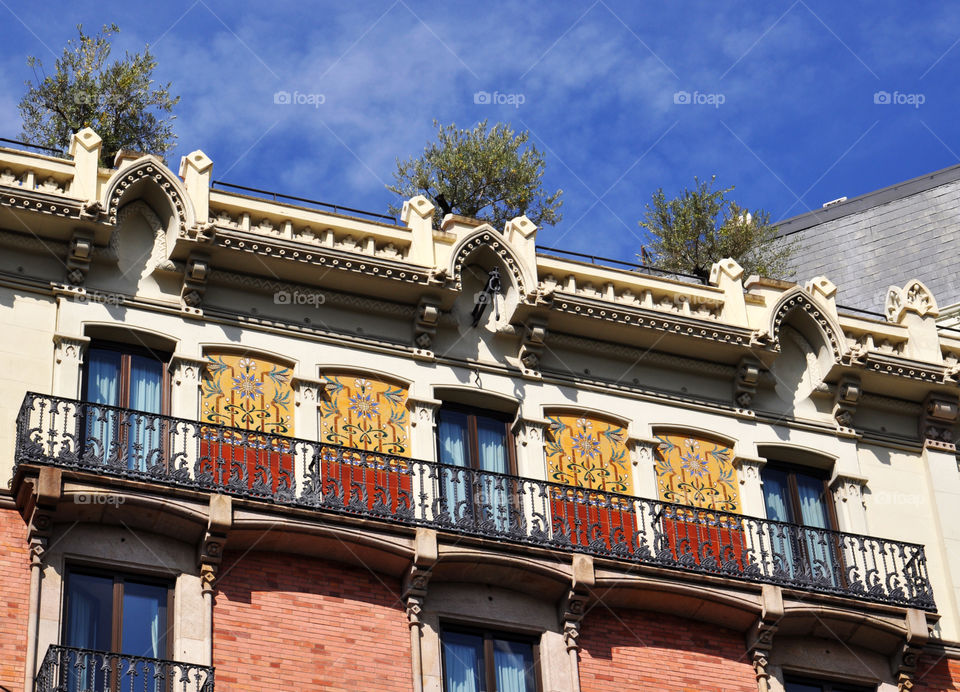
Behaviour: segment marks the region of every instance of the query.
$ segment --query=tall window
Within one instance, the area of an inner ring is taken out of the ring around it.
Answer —
[[[168,378],[165,364],[168,354],[160,354],[144,348],[112,343],[97,343],[88,349],[82,398],[91,404],[130,409],[133,414],[106,408],[88,407],[85,435],[87,449],[101,461],[126,466],[131,469],[145,470],[160,447],[160,425],[155,416],[166,412],[168,405]]]
[[[855,685],[843,683],[819,680],[803,677],[793,676],[788,674],[785,678],[785,692],[876,692],[876,686]]]
[[[835,511],[831,503],[826,473],[770,461],[761,472],[767,519],[800,525],[805,528],[778,527],[772,531],[773,550],[782,559],[782,567],[794,573],[805,573],[812,578],[826,581],[830,585],[837,586],[841,576],[838,569],[838,554],[832,534],[816,529],[836,529]]]
[[[170,583],[139,577],[115,575],[72,569],[67,578],[63,642],[67,646],[139,657],[170,659],[170,640],[173,588]],[[106,689],[108,673],[115,678],[109,684],[114,687],[119,681],[123,690],[139,678],[139,686],[154,682],[152,665],[140,666],[132,671],[114,662],[108,666],[103,665],[106,657],[83,653],[72,662],[74,679],[69,689]]]
[[[475,522],[493,524],[498,530],[507,530],[510,522],[510,478],[490,474],[516,474],[515,450],[510,425],[511,416],[500,413],[445,404],[438,413],[437,439],[438,459],[442,464],[474,470],[442,469],[440,487],[446,511],[455,521],[471,520]]]
[[[452,627],[445,627],[442,633],[442,649],[445,692],[535,692],[539,691],[537,646],[531,638],[489,631]]]

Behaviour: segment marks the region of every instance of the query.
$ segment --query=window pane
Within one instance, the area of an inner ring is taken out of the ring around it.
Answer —
[[[480,692],[483,688],[481,681],[483,673],[483,640],[480,636],[453,632],[444,632],[443,638],[444,688],[445,692]]]
[[[507,442],[505,425],[503,421],[477,415],[477,429],[479,452],[479,468],[486,471],[501,473],[508,473]]]
[[[785,684],[785,692],[823,692],[823,685],[798,682],[791,682],[788,680]]]
[[[494,640],[494,663],[496,675],[497,692],[535,692],[535,676],[532,644],[502,640]]]
[[[451,411],[441,411],[439,417],[438,432],[439,462],[459,466],[468,466],[468,440],[467,415],[459,412]]]
[[[139,411],[157,414],[161,413],[163,372],[163,365],[159,360],[138,355],[131,355],[130,389],[129,396],[129,408]]]
[[[112,643],[113,578],[79,574],[70,574],[68,579],[66,645],[81,648],[110,651]]]
[[[772,520],[788,522],[794,521],[789,495],[786,473],[780,470],[764,468],[762,472],[763,491],[765,500],[767,518]]]
[[[124,585],[123,608],[123,621],[121,653],[137,656],[156,658],[166,658],[167,587],[149,584],[143,584],[127,581]]]

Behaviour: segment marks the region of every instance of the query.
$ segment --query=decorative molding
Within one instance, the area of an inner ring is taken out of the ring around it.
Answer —
[[[859,504],[865,506],[863,491],[867,484],[867,479],[863,477],[846,474],[839,474],[830,482],[830,487],[833,492],[835,501],[839,503]]]
[[[891,670],[896,681],[898,692],[908,692],[914,689],[917,681],[916,676],[920,657],[923,653],[924,647],[931,638],[929,629],[924,613],[912,608],[908,608],[906,615],[904,638],[899,645],[896,653],[892,659]]]
[[[518,417],[513,423],[512,427],[512,431],[518,443],[522,446],[526,446],[539,447],[543,445],[546,438],[547,431],[550,426],[550,422],[546,420],[541,420]]]
[[[119,230],[129,216],[136,214],[140,214],[148,224],[153,232],[154,238],[153,250],[148,261],[148,270],[152,272],[157,269],[161,269],[165,271],[176,271],[176,266],[168,257],[166,233],[159,218],[150,207],[142,200],[137,199],[126,205],[119,211],[116,226],[111,233],[110,245],[115,255],[114,260],[119,256]]]
[[[77,363],[82,363],[83,359],[83,355],[91,339],[85,336],[77,336],[55,333],[53,339],[55,346],[55,360],[58,365],[66,361],[71,361]]]
[[[465,262],[469,256],[482,247],[487,247],[496,255],[505,266],[521,297],[526,297],[528,290],[535,290],[534,286],[525,280],[523,266],[514,251],[500,234],[488,224],[483,224],[462,239],[457,247],[453,250],[449,264],[449,274],[457,291],[462,291],[462,273]]]
[[[431,400],[407,398],[407,407],[410,412],[409,420],[412,427],[416,427],[421,424],[427,425],[431,428],[436,425],[436,412],[443,403],[438,400]]]
[[[186,264],[183,283],[181,290],[181,300],[186,309],[199,313],[209,278],[210,270],[209,256],[204,253],[196,252],[191,252]]]
[[[859,377],[849,375],[842,378],[835,390],[833,410],[833,417],[841,430],[850,430],[853,426],[853,419],[858,405],[863,395],[862,385]]]
[[[539,378],[540,361],[545,348],[545,341],[548,333],[546,320],[532,317],[523,326],[523,334],[519,354],[523,375]]]
[[[294,377],[291,381],[295,397],[295,405],[299,406],[304,403],[318,405],[330,384],[329,380],[303,377]]]
[[[416,357],[427,358],[433,358],[432,348],[441,312],[439,301],[433,298],[422,297],[417,307],[414,321],[413,342]]]
[[[902,288],[894,286],[889,287],[886,295],[884,311],[887,321],[895,323],[901,323],[905,314],[910,311],[922,317],[929,316],[935,318],[940,315],[936,300],[932,293],[921,281],[915,279],[910,281]]]
[[[761,471],[768,461],[765,459],[739,456],[734,458],[732,463],[734,467],[739,473],[739,481],[740,485],[744,485],[749,482],[754,482],[759,483],[761,479]]]
[[[755,332],[749,328],[721,324],[714,320],[703,319],[692,315],[684,315],[659,311],[647,308],[613,304],[597,298],[590,298],[566,292],[556,291],[553,297],[551,309],[563,313],[601,320],[612,323],[643,327],[657,331],[742,346],[747,346],[752,343]]]
[[[84,283],[88,274],[93,250],[93,235],[90,231],[83,229],[75,229],[72,234],[65,263],[67,282],[73,285],[80,285]]]
[[[568,652],[574,651],[578,653],[580,649],[579,640],[581,623],[586,611],[586,605],[588,598],[587,594],[579,591],[574,587],[569,589],[559,604],[559,614],[563,629],[564,643]]]
[[[953,436],[953,428],[958,420],[958,403],[957,396],[938,392],[931,392],[924,401],[922,413],[919,419],[919,436],[924,446],[947,451],[956,451],[956,445]]]
[[[181,234],[185,234],[188,224],[187,205],[183,195],[179,189],[178,181],[168,169],[158,160],[152,157],[145,157],[117,172],[108,190],[106,201],[106,211],[110,224],[118,226],[119,210],[119,202],[130,187],[141,180],[149,179],[156,183],[172,204]]]
[[[12,188],[0,181],[0,205],[19,210],[63,217],[76,220],[81,220],[82,202],[76,199],[48,193],[20,188]]]
[[[865,369],[874,371],[881,374],[906,378],[931,383],[944,383],[946,376],[946,370],[944,366],[932,364],[905,358],[895,355],[889,355],[872,351],[867,353],[863,359]]]
[[[757,359],[750,356],[746,356],[741,359],[736,371],[733,387],[733,396],[735,405],[742,410],[750,409],[756,392],[762,368],[761,364]]]
[[[782,295],[773,311],[769,333],[776,351],[780,349],[780,338],[781,328],[787,316],[795,310],[799,310],[807,314],[816,323],[830,345],[835,362],[840,362],[846,350],[846,339],[842,330],[828,315],[827,311],[819,305],[800,287],[794,287]]]
[[[168,370],[171,372],[174,384],[187,386],[192,385],[199,386],[203,376],[207,363],[204,359],[180,355],[175,355],[171,357]]]

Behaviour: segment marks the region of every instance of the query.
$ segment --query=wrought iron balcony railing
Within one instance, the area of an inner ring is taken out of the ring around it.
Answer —
[[[214,669],[210,667],[173,661],[78,648],[53,645],[49,647],[36,677],[35,692],[214,692]]]
[[[430,462],[78,401],[28,393],[18,415],[16,464],[43,464],[166,485],[212,491],[275,503],[436,529],[509,542],[576,552],[653,566],[934,610],[935,606],[922,545],[786,523]]]

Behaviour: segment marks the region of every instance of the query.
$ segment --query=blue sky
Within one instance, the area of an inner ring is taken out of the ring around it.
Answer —
[[[375,211],[386,211],[395,159],[418,153],[433,136],[433,119],[468,127],[485,118],[529,130],[547,160],[546,186],[565,190],[563,222],[540,231],[537,243],[632,261],[644,237],[636,224],[658,186],[672,196],[699,176],[736,186],[735,198],[747,207],[767,209],[774,219],[787,218],[842,196],[850,197],[958,163],[957,76],[960,59],[960,4],[925,2],[637,2],[605,0],[551,3],[368,1],[352,3],[233,2],[139,3],[120,2],[24,3],[0,0],[0,136],[16,137],[21,129],[16,105],[31,74],[25,60],[32,53],[50,65],[79,22],[91,31],[110,21],[121,25],[114,50],[139,50],[148,42],[160,62],[155,76],[183,97],[177,111],[178,150],[168,158],[175,169],[181,155],[200,147],[215,161],[214,178]],[[282,90],[301,103],[275,103]]]

